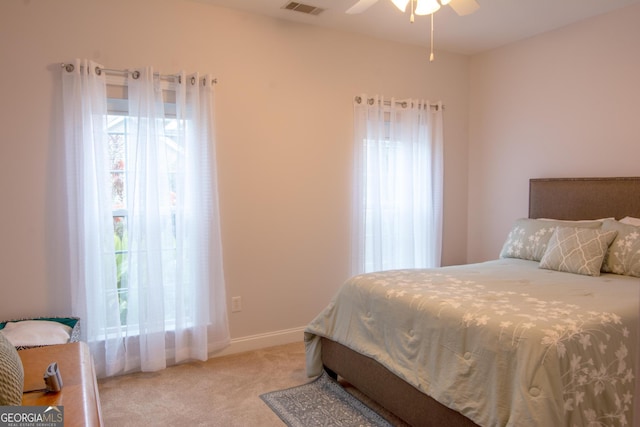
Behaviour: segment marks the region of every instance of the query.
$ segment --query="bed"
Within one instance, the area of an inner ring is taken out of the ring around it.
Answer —
[[[419,270],[401,270],[360,275],[348,280],[329,304],[304,330],[308,376],[318,375],[323,369],[335,377],[339,375],[372,399],[413,426],[611,426],[640,424],[637,393],[640,280],[640,226],[632,218],[640,218],[640,178],[530,179],[529,216],[515,221],[498,259],[484,263]]]

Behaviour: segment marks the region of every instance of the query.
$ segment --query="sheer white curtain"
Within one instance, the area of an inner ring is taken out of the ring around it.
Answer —
[[[354,99],[355,176],[354,183],[352,238],[352,274],[374,271],[403,268],[424,268],[440,266],[441,258],[443,185],[443,131],[442,104],[413,99],[385,101],[383,97],[362,95]]]
[[[67,189],[67,214],[69,226],[69,259],[71,290],[71,299],[73,314],[81,318],[81,329],[83,337],[88,341],[96,362],[98,373],[114,374],[124,353],[121,338],[119,304],[116,286],[116,268],[111,196],[108,180],[110,166],[108,160],[106,77],[87,70],[94,70],[97,64],[84,60],[75,60],[72,72],[62,71],[63,92],[65,155],[65,166]]]
[[[82,318],[82,327],[93,354],[99,377],[137,370],[154,371],[187,359],[206,360],[208,353],[228,345],[229,339],[218,210],[213,115],[213,90],[210,77],[180,75],[179,83],[167,84],[149,67],[137,70],[137,78],[127,78],[128,94],[126,115],[116,118],[122,125],[125,147],[116,167],[110,149],[110,127],[114,117],[107,111],[106,78],[99,65],[87,60],[76,60],[72,71],[63,70],[63,87],[70,233],[73,303],[74,313]],[[119,247],[114,244],[114,226],[117,217],[124,229]],[[116,179],[124,187],[117,207],[113,199]]]

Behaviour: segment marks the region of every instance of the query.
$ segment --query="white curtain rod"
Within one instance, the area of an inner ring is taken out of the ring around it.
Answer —
[[[406,101],[395,101],[396,104],[398,104],[404,108],[408,107],[408,102]],[[362,97],[358,96],[357,96],[353,99],[360,105],[363,101]],[[375,98],[367,98],[366,100],[369,105],[373,105],[375,101]],[[439,109],[440,105],[438,104],[430,104],[429,106],[432,108],[436,109],[436,111]],[[386,100],[384,102],[383,100],[383,105],[387,106],[391,106],[391,101],[387,100]],[[445,108],[444,104],[440,106],[442,106],[443,111]]]
[[[103,72],[110,74],[115,74],[124,76],[128,76],[130,74],[133,79],[138,79],[140,75],[140,72],[136,70],[134,71],[115,69],[110,69],[96,66],[95,69],[96,74],[99,75]],[[174,80],[178,80],[178,83],[181,83],[181,75],[163,75],[159,73],[154,73],[154,76],[158,77],[162,79]],[[61,63],[61,67],[65,69],[68,72],[73,72],[75,68],[74,64],[66,63]],[[217,78],[211,79],[211,84],[217,84]],[[195,77],[191,77],[192,86],[196,81]]]

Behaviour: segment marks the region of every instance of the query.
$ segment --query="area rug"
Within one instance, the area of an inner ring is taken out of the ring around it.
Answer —
[[[320,376],[309,383],[283,390],[275,391],[263,394],[260,397],[283,421],[288,427],[314,427],[321,426],[358,427],[362,426],[381,427],[391,427],[390,423],[348,392],[325,372]]]

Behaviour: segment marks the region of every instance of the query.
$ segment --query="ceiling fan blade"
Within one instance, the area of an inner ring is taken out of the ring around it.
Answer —
[[[457,14],[462,16],[471,14],[477,10],[480,6],[476,0],[451,0],[449,4],[454,10]]]
[[[360,0],[345,12],[348,14],[358,14],[363,12],[378,1],[379,0]]]

